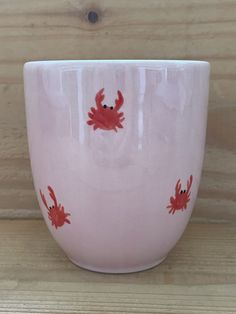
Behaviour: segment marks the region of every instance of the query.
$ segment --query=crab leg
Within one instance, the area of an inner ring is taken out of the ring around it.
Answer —
[[[123,128],[122,124],[119,122],[115,125],[119,128]]]

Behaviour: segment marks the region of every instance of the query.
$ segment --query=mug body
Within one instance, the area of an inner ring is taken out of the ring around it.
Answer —
[[[143,270],[158,264],[165,258],[181,236],[190,218],[198,190],[204,153],[207,113],[209,72],[209,63],[199,61],[117,60],[103,61],[38,61],[25,63],[24,71],[25,93],[28,138],[34,185],[43,216],[52,235],[59,245],[74,263],[87,269],[104,272],[121,273]]]

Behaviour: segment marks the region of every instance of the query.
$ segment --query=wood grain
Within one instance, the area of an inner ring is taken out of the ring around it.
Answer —
[[[194,217],[197,221],[226,221],[236,218],[236,162],[236,139],[235,135],[236,115],[236,91],[235,87],[236,75],[236,0],[177,0],[118,0],[86,0],[30,0],[0,0],[0,167],[0,217],[40,217],[34,194],[28,159],[22,79],[22,67],[24,62],[29,60],[62,59],[139,58],[178,59],[202,59],[210,61],[212,68],[206,157],[198,201]],[[90,23],[87,16],[90,11],[96,12],[98,16],[97,23]]]
[[[160,266],[144,272],[122,275],[108,275],[90,272],[77,267],[70,262],[52,239],[44,223],[40,220],[8,220],[0,222],[0,313],[93,313],[152,313],[207,314],[224,313],[228,314],[236,312],[236,224],[218,224],[190,224],[181,240],[167,258]]]

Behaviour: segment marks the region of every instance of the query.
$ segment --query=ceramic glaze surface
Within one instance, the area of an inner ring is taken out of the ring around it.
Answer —
[[[51,61],[26,63],[24,70],[28,139],[35,188],[44,218],[50,231],[57,242],[73,262],[88,269],[105,272],[127,272],[145,269],[161,262],[181,236],[189,220],[197,194],[203,161],[207,115],[209,64],[205,62],[183,61],[127,61]]]

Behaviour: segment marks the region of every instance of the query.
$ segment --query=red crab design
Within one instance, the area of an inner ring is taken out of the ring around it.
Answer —
[[[113,130],[117,133],[117,128],[123,128],[122,124],[121,123],[126,119],[123,117],[124,113],[122,112],[118,112],[124,102],[124,99],[122,94],[119,90],[117,91],[118,97],[115,101],[115,106],[110,106],[110,107],[105,104],[102,104],[103,99],[104,101],[105,95],[102,93],[104,92],[104,88],[103,87],[96,95],[95,99],[97,108],[91,107],[90,112],[88,112],[88,115],[90,119],[87,122],[88,125],[93,125],[93,129],[95,130],[99,128],[99,129],[108,130]]]
[[[177,181],[175,189],[175,197],[170,197],[170,204],[166,207],[171,210],[169,210],[169,214],[173,214],[178,210],[182,210],[182,211],[187,208],[187,204],[190,200],[190,196],[191,192],[190,191],[193,179],[193,176],[191,175],[189,180],[187,182],[187,190],[182,190],[181,187],[180,179]]]
[[[52,188],[53,187],[48,186],[48,188],[49,194],[54,203],[54,205],[50,206],[48,206],[46,199],[44,195],[40,189],[40,194],[43,202],[48,211],[48,217],[51,221],[53,227],[54,225],[56,229],[64,225],[64,223],[66,223],[70,224],[70,220],[66,217],[70,216],[70,214],[64,212],[64,207],[59,203],[58,205],[57,200],[55,194]]]

